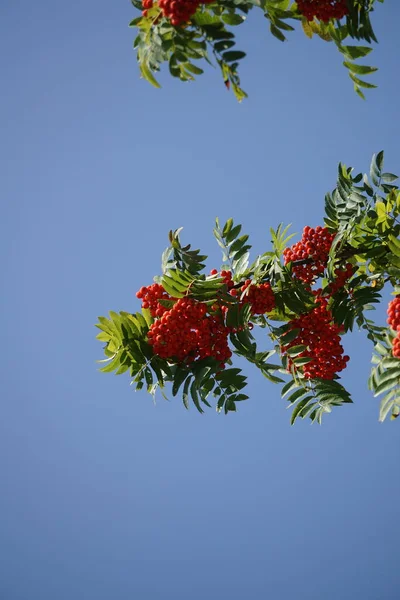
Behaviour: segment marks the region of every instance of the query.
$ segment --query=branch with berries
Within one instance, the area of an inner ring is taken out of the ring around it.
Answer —
[[[238,69],[241,60],[246,56],[245,52],[236,49],[236,40],[232,29],[244,23],[251,10],[262,11],[262,16],[268,20],[270,32],[280,41],[285,41],[287,33],[294,30],[296,23],[300,23],[305,35],[310,38],[315,35],[325,41],[334,43],[344,58],[343,64],[347,68],[356,92],[364,99],[363,90],[377,87],[363,78],[375,72],[376,68],[355,62],[365,57],[372,51],[371,43],[377,41],[370,19],[376,1],[381,3],[385,0],[300,0],[293,2],[284,0],[131,0],[134,6],[142,14],[131,21],[130,26],[139,30],[134,42],[141,75],[155,87],[160,87],[155,75],[160,70],[163,63],[167,63],[171,75],[183,81],[190,81],[204,72],[198,63],[211,63],[215,60],[220,69],[226,89],[232,89],[239,102],[247,96],[241,86]],[[368,45],[359,45],[360,40]]]
[[[235,356],[240,356],[258,368],[269,381],[282,385],[282,395],[293,409],[292,420],[308,417],[317,423],[334,407],[353,402],[350,395],[340,382],[340,375],[351,361],[344,349],[343,336],[358,326],[374,345],[373,367],[369,381],[370,388],[376,396],[385,394],[381,402],[380,420],[390,414],[395,419],[400,412],[400,193],[395,183],[397,176],[383,171],[383,151],[372,158],[370,177],[361,174],[353,175],[353,170],[340,163],[336,188],[326,196],[324,225],[313,228],[306,226],[299,242],[288,244],[293,236],[282,226],[270,230],[272,247],[251,262],[249,238],[231,218],[222,226],[217,218],[213,233],[222,251],[222,267],[206,272],[206,256],[180,242],[181,229],[169,233],[169,246],[162,255],[161,273],[151,284],[141,287],[136,294],[142,305],[139,312],[110,312],[109,317],[100,317],[98,339],[104,343],[105,364],[100,371],[120,374],[128,371],[137,390],[144,388],[153,396],[158,389],[165,396],[169,387],[173,396],[180,394],[187,409],[191,400],[200,412],[214,400],[217,411],[236,411],[237,403],[249,398],[245,393],[246,377],[234,363]],[[366,316],[380,300],[382,288],[392,286],[395,298],[389,303],[387,327],[375,323]]]

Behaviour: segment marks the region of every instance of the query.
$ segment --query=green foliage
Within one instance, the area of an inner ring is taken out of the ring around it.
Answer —
[[[222,251],[223,264],[221,272],[204,273],[206,256],[179,241],[181,229],[169,232],[170,245],[162,255],[161,275],[154,278],[171,297],[159,301],[161,306],[171,309],[179,298],[188,298],[205,305],[206,313],[225,327],[233,354],[254,365],[269,382],[283,384],[282,393],[292,410],[292,424],[299,418],[318,422],[335,407],[353,402],[350,395],[341,384],[337,374],[331,379],[312,378],[303,369],[313,358],[308,353],[308,347],[302,343],[294,344],[300,332],[293,320],[313,310],[319,305],[309,286],[296,276],[296,264],[314,261],[311,257],[285,264],[282,258],[283,252],[292,242],[293,235],[282,225],[270,229],[271,247],[251,262],[249,236],[242,233],[242,226],[230,218],[222,225],[217,217],[213,233]],[[373,156],[369,174],[353,174],[353,169],[339,163],[336,188],[325,197],[325,226],[334,236],[324,272],[318,280],[319,294],[326,299],[330,317],[344,334],[359,328],[376,347],[369,385],[375,396],[383,395],[379,419],[383,421],[390,412],[392,420],[400,414],[400,360],[393,357],[392,343],[396,334],[366,316],[381,299],[381,292],[385,285],[393,286],[393,294],[400,294],[400,192],[395,183],[397,176],[384,170],[383,151]],[[218,412],[234,412],[238,403],[249,398],[243,391],[246,386],[246,377],[233,363],[233,359],[227,359],[225,370],[214,356],[185,362],[172,357],[165,359],[154,352],[147,335],[154,322],[149,309],[143,307],[141,313],[110,312],[109,318],[99,317],[97,338],[104,343],[105,363],[100,371],[120,373],[129,372],[136,389],[146,388],[153,396],[159,387],[164,396],[168,384],[173,396],[181,395],[186,408],[193,404],[199,412],[214,404]],[[273,307],[267,312],[253,310],[250,298],[250,291],[268,288],[273,295]],[[260,340],[251,333],[258,326],[263,333],[261,339],[269,342],[269,347],[259,349]],[[351,264],[351,273],[340,285],[336,285],[338,274]],[[231,272],[231,284],[226,281],[226,270]]]
[[[164,252],[162,259],[162,270],[164,274],[168,269],[173,268],[177,269],[180,271],[187,271],[188,274],[195,275],[199,273],[204,267],[204,262],[208,257],[204,255],[201,255],[199,250],[192,250],[190,245],[182,247],[180,243],[179,236],[182,228],[169,232],[170,247]]]
[[[99,323],[95,325],[102,331],[97,335],[97,339],[105,343],[104,352],[107,358],[100,362],[108,363],[99,370],[105,372],[114,372],[118,375],[129,370],[132,377],[134,377],[134,381],[140,384],[145,377],[149,379],[149,365],[151,361],[157,362],[157,357],[153,356],[152,350],[146,340],[146,336],[149,328],[149,315],[140,313],[132,314],[125,312],[118,313],[110,311],[110,318],[103,317],[99,317]]]
[[[374,392],[375,397],[384,394],[380,404],[379,421],[384,421],[389,414],[392,421],[400,415],[400,360],[393,357],[391,351],[391,344],[394,336],[389,332],[375,347],[375,353],[372,358],[372,362],[375,366],[372,369],[368,384],[370,389]]]
[[[261,10],[269,23],[270,32],[280,41],[286,41],[286,35],[295,29],[296,22],[300,22],[306,36],[310,38],[316,35],[325,41],[334,43],[344,58],[343,64],[347,68],[357,94],[364,98],[363,90],[376,87],[363,78],[373,73],[378,69],[355,62],[368,56],[372,49],[370,45],[357,45],[360,41],[370,44],[377,41],[371,23],[370,16],[374,9],[375,0],[349,0],[349,13],[345,19],[325,23],[315,19],[310,22],[299,13],[296,2],[288,0],[219,0],[206,5],[201,4],[188,23],[175,26],[164,16],[156,1],[151,8],[147,9],[145,13],[131,21],[130,26],[136,28],[138,32],[133,44],[136,51],[140,71],[143,78],[156,87],[161,87],[155,75],[160,70],[162,63],[168,63],[170,75],[184,81],[191,81],[203,73],[203,68],[198,65],[199,61],[213,64],[213,58],[220,70],[225,86],[232,89],[238,101],[242,101],[247,95],[241,86],[238,69],[241,61],[246,55],[242,50],[236,49],[236,40],[234,30],[245,22],[247,14],[252,10]],[[141,0],[131,0],[134,7],[142,12],[143,7]],[[348,40],[356,40],[355,44],[347,44]]]
[[[291,420],[292,425],[297,418],[310,418],[312,422],[316,421],[321,425],[323,414],[332,412],[332,407],[341,405],[352,402],[350,395],[341,384],[333,380],[315,380],[312,382],[302,382],[302,385],[294,380],[290,380],[283,388],[281,393],[282,397],[288,396],[289,408],[293,408]]]
[[[235,225],[232,218],[228,219],[222,230],[221,230],[218,218],[216,220],[216,226],[213,231],[215,237],[219,245],[223,251],[223,261],[226,267],[231,269],[234,281],[238,282],[247,274],[251,245],[247,244],[248,235],[243,235],[239,237],[242,228],[241,225]]]

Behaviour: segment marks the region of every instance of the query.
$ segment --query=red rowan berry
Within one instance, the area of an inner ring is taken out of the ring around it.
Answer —
[[[350,263],[348,263],[342,267],[335,268],[335,278],[333,282],[329,285],[330,294],[335,294],[338,290],[342,289],[349,279],[351,278],[355,271],[354,266]]]
[[[172,25],[177,26],[187,23],[197,10],[200,4],[207,4],[215,0],[159,0],[158,4],[164,16],[170,19]]]
[[[169,309],[158,302],[159,299],[167,300],[172,300],[171,296],[168,294],[160,284],[155,283],[147,287],[142,286],[136,294],[136,298],[142,299],[142,308],[149,309],[152,316],[155,317],[161,317]]]
[[[248,291],[241,301],[244,303],[250,303],[252,314],[263,314],[272,310],[275,306],[275,296],[269,283],[264,283],[257,285],[251,285],[252,281],[248,278],[241,288],[242,292]]]
[[[399,358],[400,360],[400,334],[398,333],[396,337],[396,338],[393,339],[392,346],[392,354],[394,358]]]
[[[389,302],[387,311],[388,317],[387,322],[392,329],[398,333],[392,342],[392,353],[394,358],[400,358],[400,295],[397,295],[393,300]]]
[[[346,0],[297,0],[297,6],[300,13],[306,17],[308,21],[312,21],[315,17],[320,20],[326,22],[332,19],[340,19],[345,16],[349,12]]]
[[[154,353],[165,359],[188,364],[196,360],[200,360],[211,356],[217,360],[222,367],[232,354],[228,344],[228,329],[222,321],[211,315],[207,314],[207,305],[190,298],[182,298],[177,301],[171,309],[164,313],[161,319],[156,321],[152,324],[148,333],[148,341],[152,345]]]
[[[234,287],[234,283],[232,279],[232,275],[231,271],[227,270],[221,270],[220,275],[224,280],[224,282],[228,289],[230,289]]]
[[[283,251],[284,260],[286,264],[290,262],[306,260],[303,264],[297,264],[293,265],[293,274],[306,283],[311,283],[323,274],[327,264],[330,249],[335,235],[330,233],[327,228],[323,228],[319,226],[314,229],[306,226],[303,231],[302,237],[300,241]]]
[[[387,311],[388,317],[387,322],[395,332],[400,324],[400,295],[398,295],[389,303]]]
[[[298,328],[299,332],[294,340],[288,344],[281,347],[284,354],[293,346],[302,345],[307,348],[299,356],[313,359],[301,367],[304,377],[308,379],[318,378],[325,379],[333,379],[336,373],[343,370],[349,360],[348,356],[343,354],[343,348],[340,342],[340,335],[341,327],[334,323],[331,312],[327,309],[327,299],[321,296],[321,290],[313,292],[316,299],[316,307],[309,312],[291,321],[291,330]],[[288,355],[289,370],[294,363]]]
[[[142,15],[147,18],[148,10],[149,9],[153,7],[153,0],[142,0],[142,8],[143,6]]]

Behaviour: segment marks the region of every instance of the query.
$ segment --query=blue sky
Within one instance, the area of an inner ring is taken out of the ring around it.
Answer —
[[[183,84],[161,75],[163,90],[155,90],[139,78],[132,46],[133,32],[126,27],[136,13],[129,2],[56,3],[45,0],[38,2],[3,2],[0,8],[1,114],[1,195],[3,202],[0,244],[4,254],[2,308],[4,342],[2,348],[0,463],[3,484],[0,499],[0,597],[5,600],[66,600],[247,598],[318,600],[393,600],[398,598],[398,423],[377,424],[378,404],[366,388],[372,347],[358,331],[344,343],[352,359],[343,378],[356,403],[333,411],[321,428],[302,422],[293,428],[278,388],[247,368],[250,400],[229,416],[185,410],[179,398],[154,402],[144,393],[134,393],[127,377],[98,374],[96,361],[103,356],[93,323],[109,310],[138,310],[135,292],[157,275],[169,228],[184,227],[183,239],[210,255],[209,267],[219,266],[220,256],[211,232],[215,216],[235,218],[251,236],[255,252],[263,252],[269,244],[269,226],[291,222],[294,231],[323,222],[323,194],[334,187],[338,161],[367,171],[372,153],[385,148],[387,170],[400,172],[398,101],[399,44],[397,26],[400,10],[396,2],[378,6],[373,20],[380,42],[369,62],[380,67],[373,80],[380,86],[362,102],[356,95],[334,47],[295,33],[285,45],[272,38],[259,14],[238,30],[239,46],[249,53],[242,67],[242,82],[251,97],[240,105],[227,92],[212,68],[194,84]]]

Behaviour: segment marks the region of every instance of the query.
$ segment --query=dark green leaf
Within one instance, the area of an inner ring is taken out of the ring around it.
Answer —
[[[305,407],[309,402],[313,400],[314,396],[308,396],[302,400],[297,404],[293,410],[291,418],[291,425],[293,425],[296,419],[299,414]]]
[[[198,395],[197,384],[194,380],[190,387],[190,391],[193,402],[200,413],[204,413],[204,412],[200,404]]]
[[[239,15],[235,13],[229,13],[227,14],[223,14],[221,18],[222,18],[223,22],[229,25],[234,26],[242,24],[245,19],[245,17],[241,15]]]
[[[186,369],[179,367],[177,367],[175,372],[173,384],[172,391],[173,396],[176,396],[182,383],[185,381],[186,377],[188,377],[188,373]]]
[[[245,57],[246,55],[247,54],[241,51],[227,51],[222,54],[223,59],[228,63],[236,61],[241,59]]]

